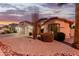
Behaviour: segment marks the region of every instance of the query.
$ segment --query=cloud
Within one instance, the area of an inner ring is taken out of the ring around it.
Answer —
[[[21,17],[25,15],[20,14],[7,14],[10,16],[14,16]]]
[[[75,4],[66,4],[60,7],[56,5],[58,4],[52,3],[28,3],[24,4],[26,3],[22,4],[21,3],[15,4],[17,3],[7,4],[3,3],[1,4],[0,2],[0,19],[9,19],[14,20],[12,19],[18,20],[22,20],[31,19],[31,13],[33,13],[33,11],[32,11],[35,6],[38,10],[39,8],[39,12],[40,18],[45,17],[54,17],[55,16],[69,18],[73,18],[74,20],[75,16]]]

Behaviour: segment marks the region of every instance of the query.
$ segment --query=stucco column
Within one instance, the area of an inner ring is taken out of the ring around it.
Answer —
[[[79,49],[79,4],[76,4],[76,20],[75,21],[76,25],[75,29],[75,33],[74,46],[75,48]]]

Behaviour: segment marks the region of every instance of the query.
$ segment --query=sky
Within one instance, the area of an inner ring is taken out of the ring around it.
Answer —
[[[0,3],[0,25],[12,23],[13,21],[13,23],[17,23],[21,21],[26,20],[31,21],[32,19],[31,20],[31,15],[34,11],[33,10],[35,7],[38,11],[39,9],[39,18],[45,18],[56,17],[54,16],[65,18],[70,20],[74,20],[75,18],[75,4],[69,3],[70,4],[65,4],[61,6],[60,6],[56,3]]]

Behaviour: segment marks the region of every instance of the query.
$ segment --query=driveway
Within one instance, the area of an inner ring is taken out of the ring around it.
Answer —
[[[35,40],[31,38],[26,38],[28,37],[18,35],[18,36],[15,34],[11,35],[8,35],[0,36],[0,42],[1,42],[7,46],[11,47],[9,48],[13,50],[12,51],[25,55],[29,55],[33,56],[31,55],[35,56],[38,55],[36,56],[42,55],[40,56],[44,55],[44,56],[48,55],[46,56],[51,55],[49,56],[56,55],[64,55],[62,54],[69,55],[79,55],[79,50],[77,50],[73,48],[68,45],[62,43],[54,40],[53,42],[43,42],[39,40],[35,39],[37,40]]]

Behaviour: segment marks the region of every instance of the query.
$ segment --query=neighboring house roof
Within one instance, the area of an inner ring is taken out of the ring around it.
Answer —
[[[29,21],[22,21],[18,24],[22,24],[27,23],[31,25],[33,25],[33,23]]]
[[[14,23],[10,24],[8,26],[16,27],[18,24]]]

